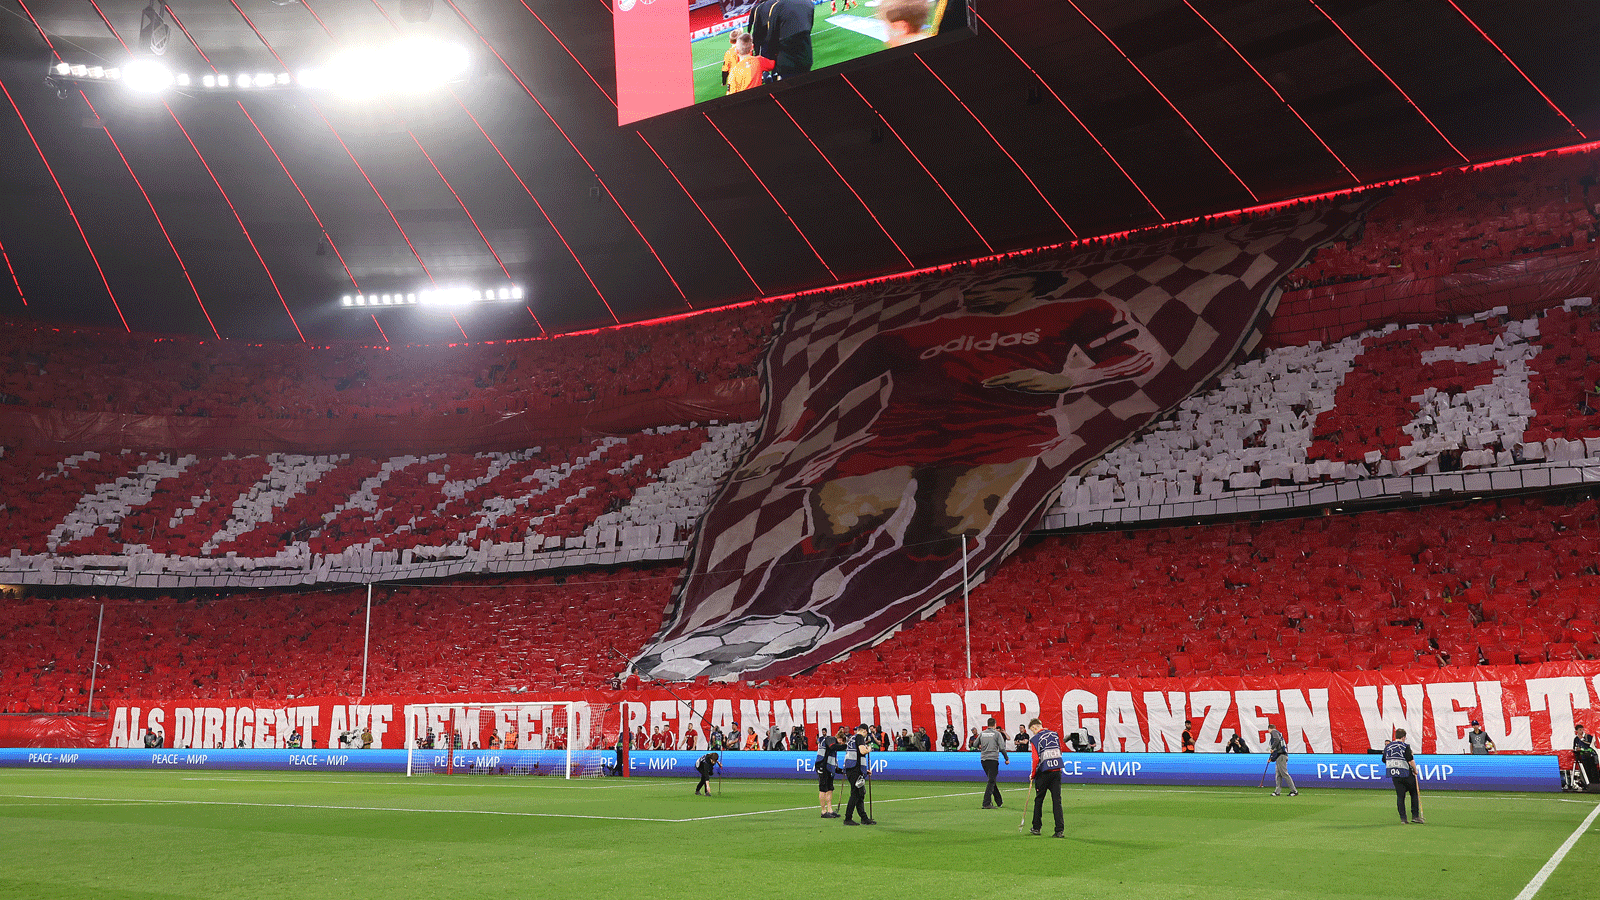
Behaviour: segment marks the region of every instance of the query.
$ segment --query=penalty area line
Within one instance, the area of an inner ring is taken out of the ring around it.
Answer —
[[[1588,815],[1555,852],[1534,877],[1515,898],[1515,900],[1530,900],[1535,896],[1579,839],[1590,827],[1600,813],[1600,804],[1597,804]]]

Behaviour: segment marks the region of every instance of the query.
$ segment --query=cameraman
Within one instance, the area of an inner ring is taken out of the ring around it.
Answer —
[[[952,752],[959,749],[960,742],[952,723],[947,723],[947,726],[942,735],[941,740],[941,746],[944,751],[948,752]]]

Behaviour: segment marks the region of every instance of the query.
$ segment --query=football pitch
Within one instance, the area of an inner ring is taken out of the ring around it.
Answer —
[[[1386,790],[1313,791],[1273,799],[1267,790],[1066,786],[1067,839],[1033,837],[1018,831],[1025,789],[1012,787],[1002,810],[980,810],[981,785],[884,781],[873,786],[876,826],[851,828],[818,817],[814,783],[725,780],[721,796],[695,797],[690,779],[403,778],[389,775],[0,770],[0,898],[57,898],[452,897],[686,897],[866,894],[921,897],[1354,898],[1491,898],[1591,896],[1600,873],[1597,799],[1546,795],[1430,793],[1423,796],[1427,825],[1402,826]]]
[[[817,7],[813,36],[813,69],[819,69],[884,49],[883,39],[874,35],[877,30],[872,10],[860,5],[846,12],[832,13],[826,5]],[[721,66],[724,54],[730,47],[727,33],[692,42],[692,63],[694,67],[694,94],[696,103],[726,94],[721,81]],[[843,27],[840,23],[847,16],[860,21],[845,23],[856,27]]]

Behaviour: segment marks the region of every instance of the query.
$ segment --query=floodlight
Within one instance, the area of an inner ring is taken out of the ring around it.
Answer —
[[[236,87],[243,89],[251,86],[251,77],[249,73],[240,73],[235,80]]]
[[[113,67],[106,69],[104,75],[109,80],[118,80],[121,76],[121,70],[117,68]]]
[[[70,71],[72,75],[81,78],[87,76],[87,67],[81,64],[72,66]]]
[[[288,85],[292,81],[290,76],[287,72],[277,73],[276,82],[279,85]]]
[[[163,64],[150,60],[141,59],[129,63],[123,73],[123,81],[131,89],[148,93],[157,93],[172,85],[174,78],[173,73]]]
[[[58,62],[53,68],[54,73],[61,76],[70,75],[71,67],[68,63],[64,62]]]
[[[268,87],[276,84],[276,79],[274,75],[270,73],[259,73],[255,76],[254,83],[255,87]]]
[[[216,77],[216,86],[220,88],[227,88],[230,83],[229,76],[225,74],[218,74]]]
[[[213,88],[217,87],[218,83],[216,76],[212,75],[205,75],[202,79],[203,86],[207,88]]]
[[[342,297],[341,302],[343,306],[348,307],[353,306],[353,299],[351,295],[346,295]]]
[[[188,87],[191,83],[191,76],[186,73],[180,73],[175,78],[176,84],[181,87]]]

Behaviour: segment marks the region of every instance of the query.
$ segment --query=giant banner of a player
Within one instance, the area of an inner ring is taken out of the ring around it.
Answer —
[[[1259,335],[1283,277],[1318,245],[1346,232],[1359,211],[1353,206],[1297,210],[1219,230],[1091,250],[1044,268],[1019,268],[928,283],[917,293],[883,291],[794,305],[765,359],[763,420],[757,439],[731,474],[702,520],[667,622],[634,663],[644,677],[667,679],[796,674],[874,640],[980,579],[1036,522],[1063,480],[1189,396]]]

